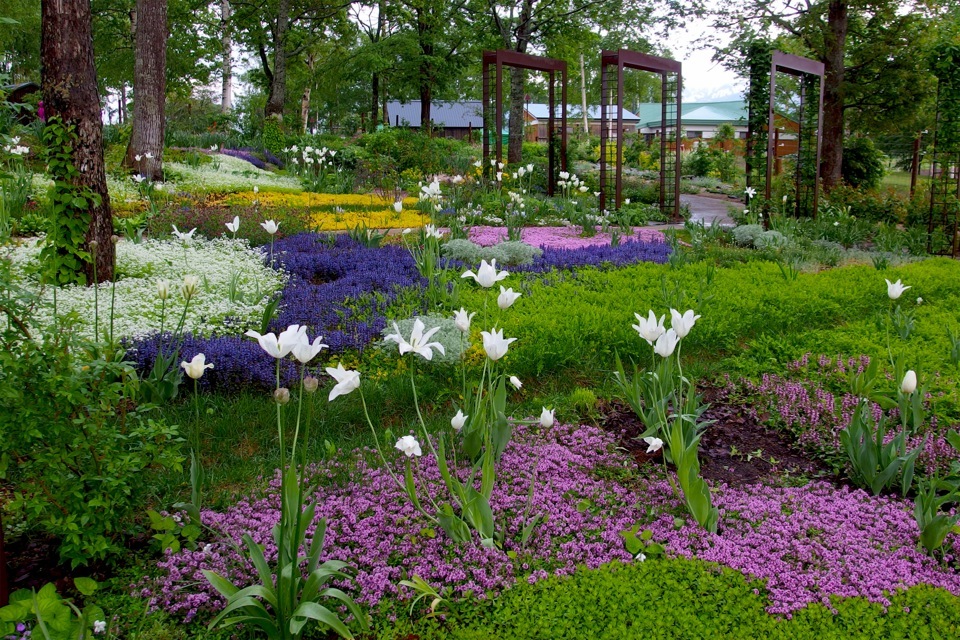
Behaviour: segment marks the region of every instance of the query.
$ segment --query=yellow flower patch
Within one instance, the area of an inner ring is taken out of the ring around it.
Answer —
[[[430,222],[430,218],[415,210],[404,210],[398,214],[391,208],[386,210],[368,211],[348,211],[338,212],[324,211],[310,214],[310,220],[314,229],[318,231],[332,231],[353,229],[359,226],[376,229],[420,227]]]
[[[245,206],[252,205],[256,200],[262,208],[277,207],[308,208],[323,207],[361,207],[375,209],[392,207],[394,203],[393,199],[370,194],[334,194],[301,192],[301,193],[261,192],[244,191],[237,193],[225,195],[218,203],[230,206]],[[418,198],[408,197],[403,200],[404,207],[413,207],[418,203]]]

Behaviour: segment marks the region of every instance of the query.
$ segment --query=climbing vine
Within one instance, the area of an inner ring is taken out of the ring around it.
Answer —
[[[772,47],[767,41],[755,40],[748,45],[746,56],[750,77],[750,81],[747,95],[749,139],[746,162],[747,162],[747,183],[755,188],[765,185],[766,175],[768,134],[767,130],[770,94],[770,72],[772,61]]]
[[[59,118],[48,118],[43,133],[44,152],[49,174],[54,183],[50,196],[50,206],[46,242],[41,253],[45,279],[52,284],[87,283],[83,266],[92,259],[86,245],[86,234],[90,225],[91,209],[100,205],[101,198],[88,187],[79,186],[80,175],[73,163],[73,150],[77,139],[75,126],[66,124]]]

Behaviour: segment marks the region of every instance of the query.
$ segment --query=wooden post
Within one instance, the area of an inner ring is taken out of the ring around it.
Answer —
[[[913,145],[913,151],[911,169],[911,176],[910,189],[909,193],[911,198],[914,196],[918,179],[920,151],[921,145],[922,132],[915,137]]]

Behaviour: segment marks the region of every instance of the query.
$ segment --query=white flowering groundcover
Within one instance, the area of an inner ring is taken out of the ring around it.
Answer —
[[[285,284],[286,275],[267,266],[266,252],[258,248],[251,248],[245,240],[235,240],[224,237],[212,240],[194,239],[186,244],[178,240],[146,240],[138,244],[122,239],[117,246],[117,273],[113,320],[113,330],[115,339],[140,337],[158,332],[164,303],[158,295],[158,281],[167,280],[172,292],[166,302],[165,330],[174,330],[184,307],[184,299],[179,289],[186,275],[199,278],[199,293],[190,301],[183,329],[199,336],[239,334],[250,328],[258,327],[266,304]],[[70,285],[56,288],[57,313],[61,316],[72,316],[79,334],[89,338],[94,338],[95,302],[98,297],[100,336],[109,329],[112,283],[100,284],[95,296],[95,287]],[[53,321],[54,287],[40,285],[37,277],[41,240],[33,239],[4,249],[4,255],[10,258],[17,282],[40,296],[41,302],[31,323],[34,329],[48,328]]]

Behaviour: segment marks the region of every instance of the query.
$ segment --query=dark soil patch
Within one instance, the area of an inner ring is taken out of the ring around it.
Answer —
[[[703,419],[716,421],[707,428],[700,442],[700,457],[702,476],[716,483],[722,482],[734,487],[759,483],[781,485],[793,478],[823,479],[834,480],[832,471],[821,463],[805,455],[792,441],[789,436],[766,427],[751,416],[747,408],[728,403],[725,392],[720,389],[709,388],[704,390],[705,400],[711,404]],[[617,402],[603,408],[604,417],[601,422],[603,428],[619,436],[619,445],[630,452],[639,465],[662,464],[662,453],[646,454],[647,444],[637,438],[645,429],[629,405]]]

